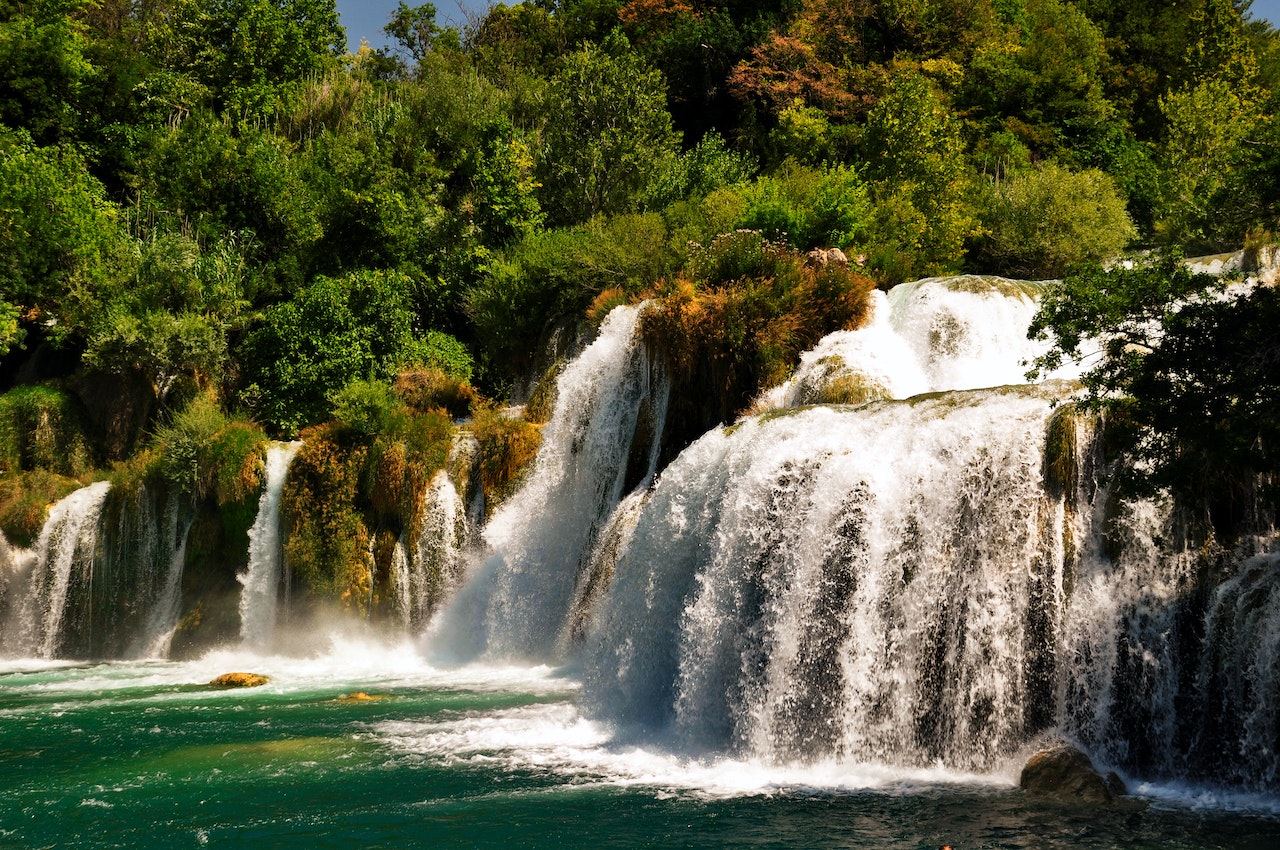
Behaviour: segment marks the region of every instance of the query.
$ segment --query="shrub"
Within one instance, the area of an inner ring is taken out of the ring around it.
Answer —
[[[983,271],[1036,279],[1061,277],[1075,263],[1108,259],[1118,254],[1137,234],[1112,179],[1097,169],[1073,172],[1049,162],[1037,169],[1017,175],[991,188],[981,217],[986,235],[976,242],[971,263]]]
[[[400,372],[395,379],[394,388],[396,394],[414,413],[423,414],[433,410],[444,410],[454,418],[462,418],[468,415],[477,395],[468,381],[456,379],[441,369],[413,366]]]
[[[780,382],[789,374],[800,354],[829,332],[857,327],[864,321],[873,281],[837,262],[818,268],[807,265],[804,256],[763,239],[757,232],[741,231],[724,235],[696,253],[686,274],[669,280],[658,289],[658,303],[643,315],[642,334],[665,361],[674,382],[665,455],[682,447],[682,443],[744,411],[762,388]]]
[[[501,502],[513,492],[536,455],[540,444],[541,436],[538,426],[524,420],[508,418],[495,408],[486,406],[477,410],[472,422],[466,427],[480,445],[479,473],[481,485],[487,501],[491,507]]]

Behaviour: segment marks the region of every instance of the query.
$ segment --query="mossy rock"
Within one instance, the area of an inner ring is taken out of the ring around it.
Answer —
[[[0,530],[9,542],[21,548],[30,548],[38,538],[47,519],[50,506],[84,485],[78,480],[42,470],[9,475],[0,480]]]
[[[247,688],[263,686],[269,683],[269,678],[265,675],[243,672],[233,672],[220,675],[210,682],[210,686],[229,689],[234,688]]]
[[[1019,785],[1028,794],[1053,798],[1061,801],[1097,804],[1112,802],[1116,797],[1125,795],[1128,791],[1114,771],[1105,777],[1097,771],[1088,756],[1077,747],[1062,744],[1033,755],[1022,769]]]

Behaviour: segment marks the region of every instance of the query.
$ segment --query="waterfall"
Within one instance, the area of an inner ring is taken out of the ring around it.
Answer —
[[[400,543],[393,558],[397,605],[402,623],[415,632],[424,628],[439,602],[447,592],[455,588],[460,580],[463,566],[463,551],[469,536],[469,513],[446,470],[442,470],[433,477],[424,500],[420,530],[411,558]]]
[[[1051,697],[1026,669],[1030,643],[1062,544],[1049,530],[1054,508],[1043,492],[1041,469],[1045,427],[1062,386],[959,393],[912,402],[881,402],[859,410],[821,407],[747,421],[733,429],[713,431],[689,448],[662,474],[615,569],[612,590],[597,616],[599,634],[588,664],[585,699],[593,713],[665,738],[685,749],[733,749],[771,760],[854,759],[916,765],[945,761],[967,769],[987,767],[1022,744],[1028,731],[1027,705]]]
[[[923,393],[1023,384],[1032,359],[1046,352],[1048,343],[1027,340],[1027,329],[1037,309],[1042,284],[986,276],[967,275],[948,278],[931,278],[896,286],[887,293],[872,292],[870,320],[861,329],[832,333],[803,355],[793,378],[763,394],[759,408],[791,407],[816,403],[856,403],[879,399],[900,399]],[[1078,364],[1067,364],[1046,378],[1076,378],[1079,374]]]
[[[643,306],[616,307],[605,320],[595,341],[565,367],[557,379],[555,407],[525,485],[500,508],[482,532],[489,553],[433,627],[435,649],[462,659],[484,654],[496,657],[544,657],[553,653],[573,603],[580,576],[587,564],[596,536],[623,495],[631,455],[640,450],[650,478],[656,461],[668,390],[636,334]]]
[[[628,739],[655,740],[686,754],[717,752],[775,763],[874,763],[980,771],[1007,769],[1043,737],[1072,739],[1106,764],[1146,779],[1207,781],[1271,794],[1280,787],[1280,537],[1273,529],[1226,553],[1197,548],[1171,499],[1120,497],[1108,481],[1101,432],[1094,419],[1071,410],[1072,381],[1020,384],[1019,377],[1038,347],[1024,340],[1036,287],[988,279],[919,282],[880,297],[874,321],[862,330],[831,335],[805,356],[795,378],[766,396],[766,413],[704,435],[664,471],[652,490],[614,513],[621,530],[600,537],[595,556],[608,564],[591,571],[608,590],[582,593],[572,622],[587,633],[582,706]],[[805,407],[826,394],[859,403]]]
[[[52,658],[59,656],[68,622],[68,601],[76,587],[87,588],[92,584],[94,563],[98,553],[98,526],[110,483],[102,481],[77,490],[52,506],[41,533],[29,556],[14,558],[17,568],[11,573],[9,613],[4,624],[4,653],[9,656]]]
[[[169,542],[169,551],[164,572],[164,582],[151,609],[143,634],[137,645],[137,654],[143,657],[160,658],[167,657],[172,639],[178,625],[181,606],[181,584],[185,565],[188,537],[194,518],[194,513],[181,517],[176,498],[171,500],[166,513],[165,540]]]
[[[237,576],[243,588],[240,600],[241,638],[247,645],[261,649],[270,645],[276,624],[278,592],[283,576],[280,506],[289,465],[303,443],[297,441],[286,444],[273,444],[267,449],[265,463],[265,483],[254,523],[249,532],[249,557],[246,572]]]

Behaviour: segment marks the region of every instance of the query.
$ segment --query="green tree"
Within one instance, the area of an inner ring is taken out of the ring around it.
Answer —
[[[972,177],[965,160],[959,122],[938,96],[928,79],[917,73],[904,73],[892,79],[888,93],[869,113],[863,136],[862,153],[874,185],[876,204],[870,229],[870,262],[885,278],[904,279],[956,267],[962,257],[964,241],[977,230],[977,218],[970,198]]]
[[[1037,368],[1053,367],[1098,346],[1101,352],[1083,378],[1086,406],[1110,413],[1110,440],[1127,458],[1126,481],[1141,488],[1170,487],[1194,505],[1207,505],[1220,529],[1249,517],[1256,508],[1257,484],[1280,484],[1280,352],[1280,289],[1265,285],[1229,288],[1230,280],[1194,272],[1175,254],[1107,270],[1099,266],[1082,269],[1048,291],[1028,333],[1054,342],[1054,350],[1037,361]],[[1277,493],[1263,493],[1274,509]]]
[[[57,340],[83,331],[91,318],[100,292],[115,280],[125,239],[116,208],[107,200],[103,186],[87,172],[84,159],[68,146],[37,147],[24,132],[0,130],[0,304],[7,303],[6,315],[11,316],[17,306],[30,322],[38,322],[43,332]],[[11,332],[8,342],[17,341]]]
[[[192,76],[212,93],[216,107],[244,116],[265,116],[279,105],[282,89],[330,66],[345,52],[345,35],[332,0],[174,0],[165,14],[160,15],[147,47],[163,69]]]
[[[46,145],[73,139],[81,122],[80,109],[83,96],[96,71],[86,54],[89,44],[86,28],[76,15],[90,5],[88,0],[31,0],[23,3],[6,3],[0,6],[0,122],[9,127],[26,129],[38,144]]]
[[[1074,264],[1087,260],[1100,261],[1116,257],[1137,234],[1111,178],[1096,169],[1074,172],[1047,162],[1035,170],[1012,177],[993,186],[981,219],[985,232],[970,261],[981,270],[1034,279],[1060,277]]]
[[[566,58],[563,68],[554,76],[546,94],[543,140],[538,167],[544,205],[552,224],[580,223],[598,214],[623,212],[632,207],[659,162],[674,154],[677,138],[665,105],[665,87],[660,73],[648,67],[620,35],[599,46],[587,45]]]
[[[250,332],[242,352],[251,382],[244,397],[261,418],[287,433],[295,433],[302,426],[323,421],[329,415],[332,395],[357,380],[390,379],[400,364],[413,355],[413,316],[407,294],[413,283],[401,273],[381,271],[358,271],[341,278],[319,277],[298,293],[297,298],[266,309],[261,323]]]

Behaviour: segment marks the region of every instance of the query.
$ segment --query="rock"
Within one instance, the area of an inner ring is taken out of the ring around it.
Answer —
[[[831,263],[843,266],[847,266],[850,261],[840,248],[822,249],[818,248],[809,252],[807,256],[807,265],[813,268],[821,269]]]
[[[387,695],[371,695],[361,691],[349,694],[345,694],[338,697],[336,701],[341,702],[354,702],[375,701],[385,699]]]
[[[1060,800],[1094,803],[1107,803],[1126,792],[1123,782],[1112,772],[1105,778],[1097,772],[1088,756],[1078,748],[1063,744],[1033,755],[1023,768],[1020,779],[1020,787],[1029,794],[1052,797]]]
[[[226,688],[244,688],[261,686],[269,683],[269,677],[260,674],[241,672],[233,672],[219,676],[210,682],[210,686]]]

